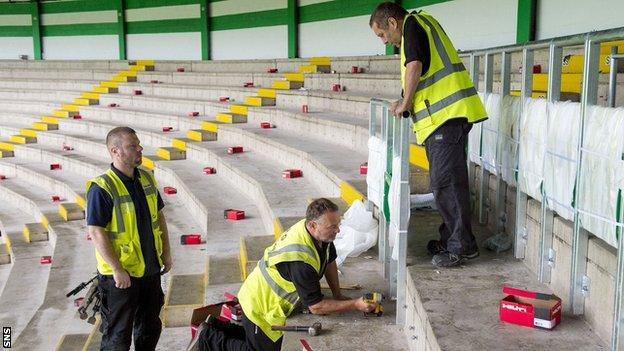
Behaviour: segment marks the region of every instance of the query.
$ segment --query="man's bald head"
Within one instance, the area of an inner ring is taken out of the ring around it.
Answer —
[[[121,147],[122,143],[124,137],[128,135],[135,135],[136,131],[129,127],[123,126],[121,127],[117,127],[109,131],[107,135],[106,140],[107,149],[110,151],[112,147]]]

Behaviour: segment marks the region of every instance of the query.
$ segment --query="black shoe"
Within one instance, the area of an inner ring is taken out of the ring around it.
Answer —
[[[441,241],[437,240],[430,240],[427,245],[427,250],[430,255],[434,256],[438,254],[442,253],[446,251],[446,249],[445,245],[443,245]]]
[[[441,253],[434,255],[431,262],[434,266],[441,267],[453,267],[458,266],[462,263],[464,259],[458,255],[453,253],[447,252],[446,251]]]

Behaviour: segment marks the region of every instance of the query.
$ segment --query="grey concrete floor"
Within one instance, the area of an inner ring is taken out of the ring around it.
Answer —
[[[481,254],[479,258],[472,260],[457,268],[445,269],[433,267],[426,249],[427,240],[439,238],[437,230],[441,220],[436,212],[412,212],[408,242],[408,254],[412,259],[413,265],[408,268],[408,272],[412,277],[441,349],[448,350],[607,350],[606,346],[591,330],[588,324],[580,318],[564,314],[560,325],[552,330],[535,329],[499,322],[499,302],[504,296],[501,289],[505,285],[546,293],[552,293],[546,285],[539,283],[536,276],[519,260],[515,259],[510,251],[498,254],[483,249],[482,243],[490,234],[486,228],[475,225],[474,231],[481,248]]]

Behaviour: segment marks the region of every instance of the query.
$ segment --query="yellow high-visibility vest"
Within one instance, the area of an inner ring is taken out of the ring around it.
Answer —
[[[105,173],[86,182],[87,193],[92,185],[96,184],[108,193],[113,201],[113,211],[111,220],[106,229],[114,253],[119,260],[123,268],[133,277],[143,277],[145,270],[145,263],[138,232],[135,208],[128,191],[121,180],[111,168]],[[155,180],[152,174],[139,168],[139,178],[147,200],[159,265],[164,266],[161,258],[163,242],[161,237],[162,233],[158,222],[158,193]],[[114,272],[96,249],[97,268],[100,274],[110,275]]]
[[[312,266],[320,276],[325,272],[326,261],[329,257],[329,244],[325,253],[325,264],[321,267],[321,260],[312,238],[305,227],[305,218],[294,225],[287,231],[271,246],[266,249],[262,258],[243,284],[238,294],[239,301],[246,317],[256,325],[274,342],[283,336],[283,332],[270,330],[272,325],[284,325],[287,317],[291,314],[294,307],[299,300],[295,285],[282,277],[275,266],[279,263],[284,262],[302,261]]]
[[[403,28],[408,17],[414,17],[424,29],[428,36],[431,60],[428,71],[420,77],[413,100],[413,110],[414,130],[418,144],[422,145],[429,135],[448,120],[459,118],[465,118],[471,123],[487,120],[487,113],[466,70],[449,38],[436,20],[426,12],[408,13],[403,23]],[[405,92],[405,56],[404,47],[405,29],[403,35],[401,43],[401,74],[402,86]]]

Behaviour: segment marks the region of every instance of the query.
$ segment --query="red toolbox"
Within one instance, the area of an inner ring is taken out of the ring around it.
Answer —
[[[162,131],[165,132],[169,132],[173,130],[173,127],[167,126],[169,127],[162,127]]]
[[[231,209],[227,209],[225,210],[224,211],[224,218],[230,220],[241,220],[245,218],[245,212],[242,210]]]
[[[190,117],[195,117],[199,116],[199,112],[195,111],[191,112],[189,112],[188,115]]]
[[[267,129],[272,128],[271,124],[268,122],[262,122],[261,121],[260,126],[263,129]]]
[[[216,174],[216,169],[213,167],[204,167],[203,169],[203,173],[207,175],[212,174]]]
[[[166,185],[163,189],[164,193],[168,195],[178,194],[177,193],[177,189],[173,187],[167,186]]]
[[[61,169],[61,165],[57,163],[53,164],[50,164],[50,170],[59,170]]]
[[[302,113],[309,113],[309,108],[307,104],[303,104],[305,105],[302,105]]]
[[[356,74],[359,73],[359,67],[357,66],[352,66],[351,68],[351,72],[352,74]]]
[[[51,197],[51,201],[54,202],[60,202],[60,196],[56,195],[52,195]]]
[[[332,91],[338,92],[342,90],[341,87],[341,85],[339,84],[333,84],[332,87]]]
[[[183,67],[179,67],[178,69],[177,67],[177,72],[185,72],[185,68]]]
[[[6,176],[4,175],[0,175],[0,180],[5,180],[6,178]]]
[[[232,146],[234,147],[229,147],[227,151],[229,155],[230,154],[243,153],[243,151],[244,151],[242,146]]]
[[[245,82],[244,85],[244,87],[254,87],[254,86],[253,82]]]
[[[368,170],[368,165],[366,161],[365,163],[361,164],[360,167],[360,175],[366,175]]]
[[[298,169],[287,169],[282,172],[282,177],[285,178],[289,179],[290,178],[297,178],[302,177],[302,171]]]
[[[72,117],[75,121],[76,120],[82,119],[82,116],[79,114],[77,114]]]
[[[160,82],[157,80],[150,80],[150,83],[153,84],[157,84]]]
[[[561,322],[561,299],[553,294],[546,294],[535,292],[509,287],[503,287],[502,292],[507,295],[500,301],[499,313],[501,321],[530,327],[534,327],[548,329],[552,329]]]
[[[51,264],[52,260],[52,257],[50,256],[42,256],[40,259],[40,264]]]
[[[201,235],[197,234],[186,234],[188,235],[183,235],[180,237],[180,241],[181,245],[197,245],[201,244]]]
[[[220,96],[219,98],[219,102],[227,102],[231,99],[229,97],[225,96]]]
[[[277,73],[278,71],[278,69],[276,68],[269,68],[268,70],[267,68],[267,73]]]
[[[134,91],[133,89],[133,95],[142,95],[142,90],[135,89]]]

